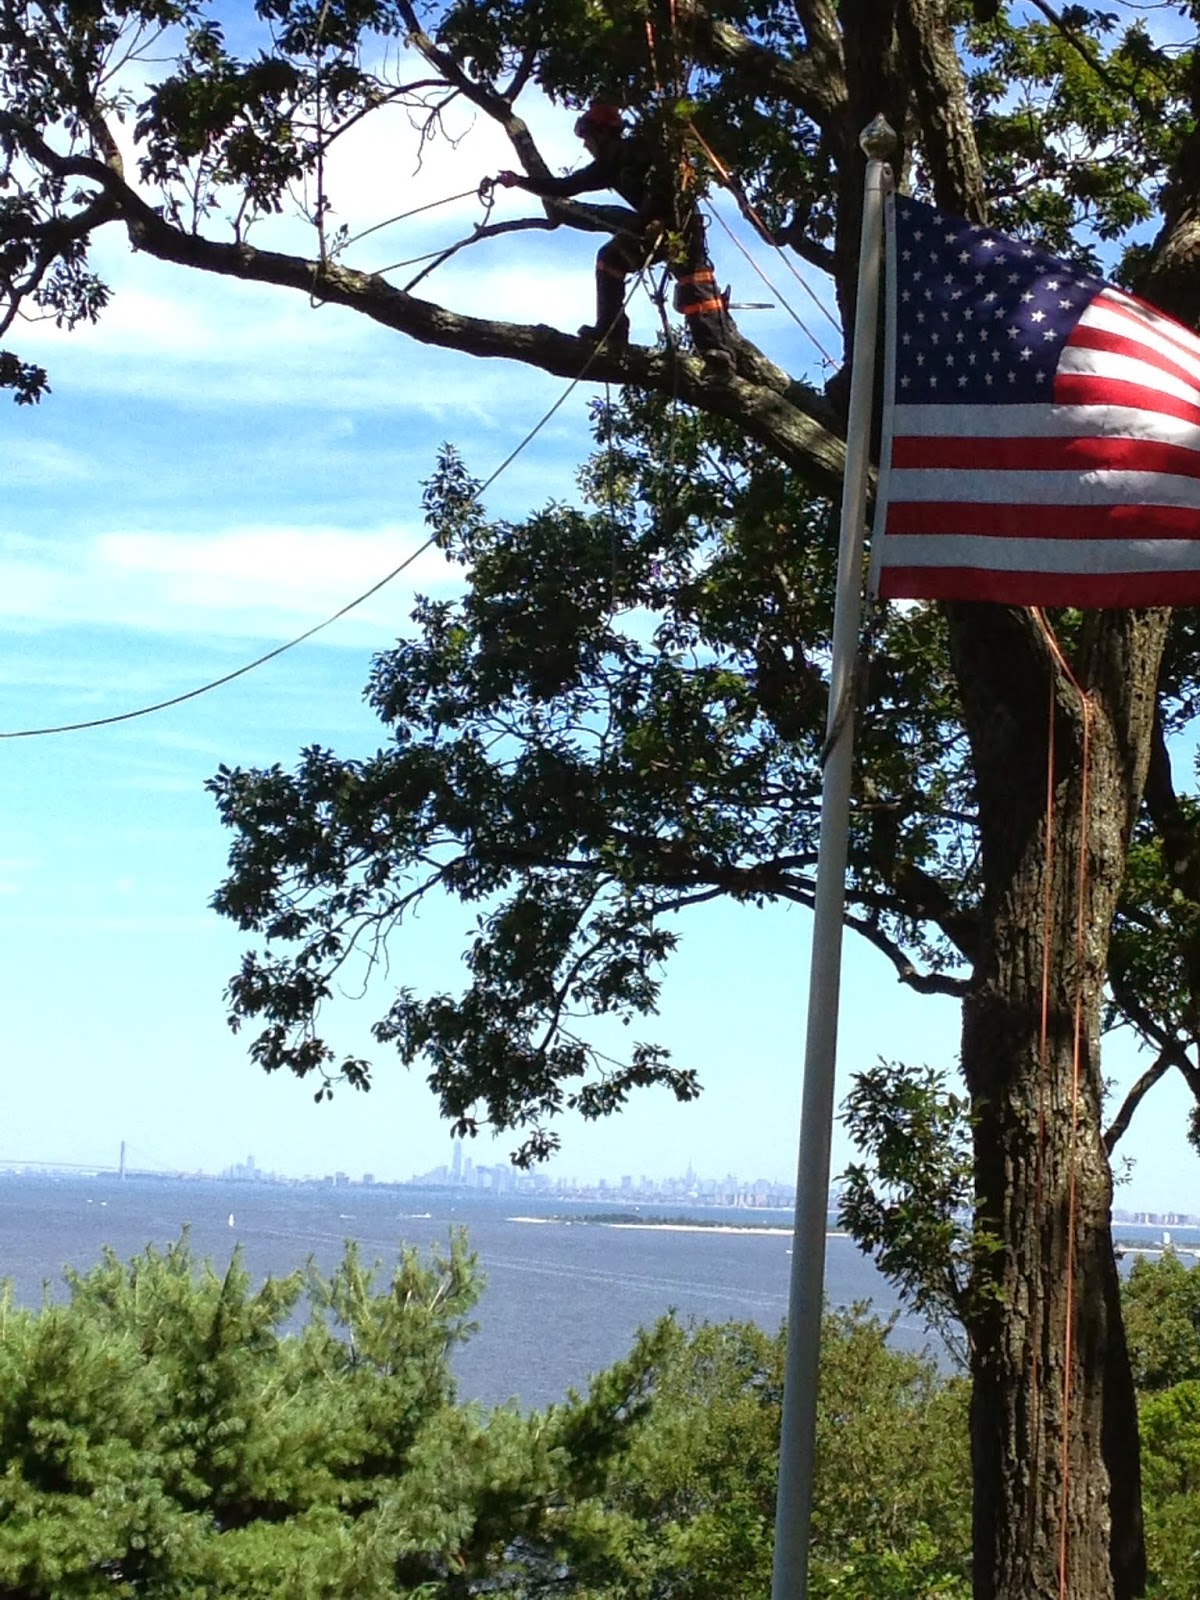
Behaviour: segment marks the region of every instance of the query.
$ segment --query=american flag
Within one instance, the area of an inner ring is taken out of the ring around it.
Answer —
[[[1054,255],[904,197],[889,202],[889,339],[894,339],[892,387],[885,404],[876,570],[883,597],[982,600],[1024,605],[1109,607],[1200,603],[1200,339],[1174,320]]]

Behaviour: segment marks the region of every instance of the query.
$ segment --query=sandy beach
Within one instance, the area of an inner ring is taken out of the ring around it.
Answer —
[[[659,1223],[648,1221],[644,1222],[626,1222],[598,1223],[599,1226],[622,1229],[727,1234],[754,1234],[792,1236],[793,1229],[786,1227],[725,1224],[681,1223]]]

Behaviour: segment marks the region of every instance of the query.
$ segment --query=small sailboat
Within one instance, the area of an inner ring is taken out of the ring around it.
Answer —
[[[235,1218],[233,1213],[231,1212],[228,1217],[228,1227],[233,1228],[235,1225]]]

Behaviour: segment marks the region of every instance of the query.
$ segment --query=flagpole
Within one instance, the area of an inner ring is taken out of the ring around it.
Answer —
[[[771,1600],[805,1600],[807,1587],[832,1127],[841,954],[853,749],[852,681],[860,624],[865,514],[873,405],[884,198],[888,157],[895,149],[897,136],[882,117],[876,117],[859,139],[867,156],[832,647],[830,689],[815,896],[793,1250],[790,1285]]]

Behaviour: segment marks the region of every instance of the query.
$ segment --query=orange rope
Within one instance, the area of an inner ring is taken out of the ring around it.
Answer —
[[[1076,682],[1080,696],[1082,715],[1081,766],[1081,818],[1077,894],[1076,954],[1076,991],[1073,1036],[1071,1117],[1067,1246],[1068,1264],[1064,1349],[1062,1450],[1063,1506],[1060,1529],[1059,1574],[1059,1600],[1066,1600],[1070,1466],[1069,1436],[1071,1391],[1074,1349],[1074,1275],[1076,1236],[1078,1116],[1081,1067],[1081,1047],[1083,1020],[1083,974],[1086,951],[1086,928],[1085,924],[1088,851],[1087,825],[1090,796],[1090,754],[1091,706],[1089,698]]]
[[[1081,824],[1077,873],[1075,966],[1075,993],[1072,1051],[1071,1128],[1068,1174],[1067,1268],[1062,1391],[1061,1469],[1062,1479],[1058,1563],[1058,1600],[1067,1600],[1068,1586],[1071,1394],[1074,1362],[1074,1288],[1077,1218],[1078,1117],[1080,1093],[1083,1020],[1083,976],[1086,954],[1086,904],[1088,884],[1088,822],[1090,799],[1091,700],[1067,663],[1057,639],[1040,608],[1032,608],[1058,666],[1079,696],[1082,717],[1080,793]],[[1043,1029],[1048,1028],[1048,1006],[1043,1007]],[[1043,987],[1045,992],[1048,961],[1044,963]]]
[[[1040,1220],[1042,1213],[1049,1053],[1050,962],[1053,927],[1053,873],[1055,838],[1055,732],[1056,684],[1052,677],[1049,684],[1048,708],[1042,942],[1042,972],[1038,1062],[1038,1120],[1034,1178],[1034,1215]],[[1041,1384],[1040,1340],[1035,1338],[1032,1350],[1032,1373],[1031,1380],[1034,1438],[1040,1441],[1043,1404]],[[1030,1508],[1035,1507],[1039,1489],[1042,1463],[1040,1447],[1030,1477]]]
[[[662,86],[657,58],[654,29],[648,14],[645,19],[645,29],[650,63],[656,91],[661,97],[662,91]]]
[[[718,174],[762,239],[778,252],[787,269],[838,333],[842,333],[842,328],[789,259],[787,254],[747,197],[740,184],[695,126],[694,122],[688,122],[688,129]]]

